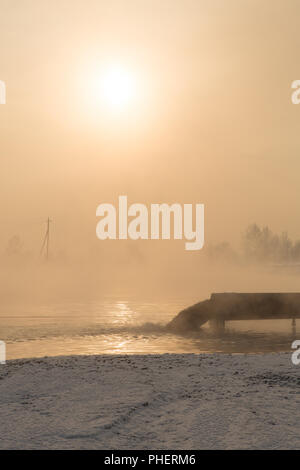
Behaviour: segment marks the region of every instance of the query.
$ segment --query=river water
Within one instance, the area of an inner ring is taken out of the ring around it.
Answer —
[[[64,301],[57,303],[37,304],[31,306],[17,305],[2,306],[0,310],[0,340],[6,341],[7,359],[62,355],[85,354],[143,354],[223,352],[230,353],[255,353],[285,351],[291,351],[291,344],[295,337],[292,333],[291,321],[251,321],[227,322],[225,334],[221,337],[212,332],[208,326],[204,326],[201,330],[190,334],[173,334],[168,331],[167,324],[178,312],[190,303],[187,299],[145,300],[138,300],[130,298],[104,297],[100,299],[81,302]]]

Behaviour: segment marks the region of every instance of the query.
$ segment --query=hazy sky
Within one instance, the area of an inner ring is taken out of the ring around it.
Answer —
[[[0,0],[0,77],[7,85],[7,105],[0,106],[1,146],[0,174],[1,184],[1,243],[18,233],[30,247],[40,245],[44,220],[49,216],[54,219],[55,243],[61,250],[71,246],[79,250],[102,249],[95,235],[97,206],[102,202],[116,203],[118,194],[126,194],[131,202],[154,203],[159,202],[204,203],[206,210],[206,244],[228,239],[236,244],[240,233],[250,223],[268,224],[274,231],[287,230],[292,238],[300,238],[299,160],[300,156],[300,106],[291,105],[291,82],[300,78],[299,49],[300,1],[248,0],[135,0],[104,1],[98,0]],[[106,62],[121,64],[134,75],[139,85],[139,101],[120,116],[113,116],[94,99],[94,85]]]

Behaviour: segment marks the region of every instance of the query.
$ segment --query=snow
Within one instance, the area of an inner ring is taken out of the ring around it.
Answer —
[[[186,354],[161,355],[115,356],[111,355],[58,357],[38,359],[14,360],[0,366],[0,427],[1,431],[0,448],[5,449],[226,449],[296,449],[300,449],[300,366],[292,365],[290,353],[260,355]]]

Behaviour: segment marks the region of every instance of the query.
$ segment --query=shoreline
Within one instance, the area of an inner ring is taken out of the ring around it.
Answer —
[[[291,356],[294,350],[279,350],[270,352],[263,351],[235,352],[212,351],[192,352],[174,352],[168,353],[164,352],[160,353],[148,352],[150,353],[140,352],[114,353],[108,352],[102,352],[98,354],[90,353],[92,354],[69,354],[47,355],[10,358],[6,359],[5,365],[13,364],[19,361],[29,361],[55,359],[68,359],[77,358],[100,357],[114,357],[118,358],[127,357],[147,357],[170,356],[233,356],[259,356],[286,355]],[[0,375],[1,377],[1,370]]]
[[[0,367],[0,393],[1,449],[186,449],[295,449],[300,448],[300,409],[299,404],[300,366],[292,366],[290,353],[241,354],[210,354],[117,355],[71,356],[12,360]]]

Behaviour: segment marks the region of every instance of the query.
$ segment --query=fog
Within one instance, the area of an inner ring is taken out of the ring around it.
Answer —
[[[292,240],[300,238],[299,207],[299,144],[298,133],[300,108],[291,104],[291,84],[299,72],[295,59],[300,47],[298,29],[299,5],[297,1],[283,2],[231,1],[188,1],[144,2],[98,1],[24,2],[13,8],[10,1],[0,0],[2,14],[0,20],[1,79],[6,82],[8,103],[0,108],[1,160],[0,300],[4,304],[64,298],[85,299],[112,293],[120,296],[185,297],[190,304],[218,291],[298,291],[298,267],[282,266],[295,263],[295,259],[246,258],[242,248],[242,235],[249,224],[256,222],[260,228],[267,226],[276,233],[288,232]],[[101,202],[116,204],[119,195],[127,195],[129,202],[149,205],[157,203],[203,203],[205,207],[205,248],[197,252],[185,252],[183,241],[123,240],[100,241],[96,237],[96,208]],[[90,94],[98,70],[107,59],[125,64],[141,82],[142,98],[138,106],[115,118],[96,105]],[[51,217],[49,255],[47,263],[40,251],[45,234],[47,217]]]
[[[256,247],[252,238],[248,239],[250,233],[266,233],[255,225],[250,227],[241,236],[240,249],[233,249],[230,244],[225,242],[215,245],[208,245],[198,252],[184,251],[184,240],[108,240],[102,241],[94,240],[86,254],[57,250],[55,246],[56,239],[55,234],[56,228],[54,222],[50,229],[48,259],[45,250],[40,252],[43,236],[36,250],[29,250],[19,236],[14,236],[8,241],[6,249],[1,253],[1,289],[0,293],[2,302],[7,305],[11,302],[30,302],[71,300],[76,301],[101,298],[106,295],[113,295],[120,298],[175,299],[183,298],[189,304],[209,297],[212,292],[289,292],[298,291],[300,268],[297,257],[278,260],[278,246],[273,246],[274,254],[266,242],[265,249],[268,259],[262,249],[259,237],[255,237]],[[289,241],[292,252],[297,243],[293,243],[286,235],[283,239]],[[40,227],[46,229],[46,223]],[[249,254],[249,245],[253,250]],[[272,235],[271,241],[277,235]]]

